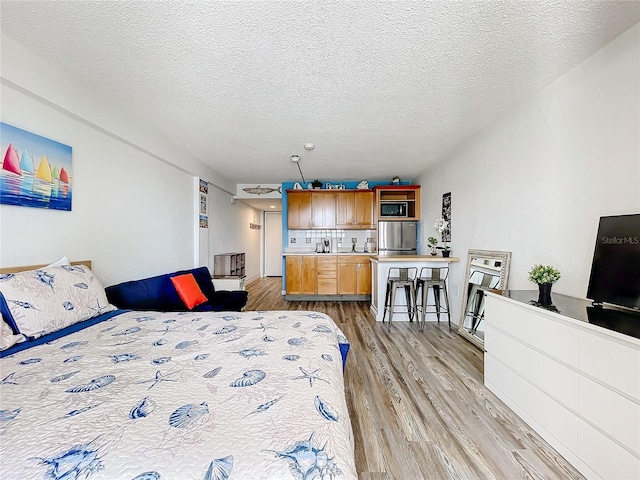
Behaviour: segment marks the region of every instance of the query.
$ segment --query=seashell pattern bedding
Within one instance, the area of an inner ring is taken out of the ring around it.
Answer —
[[[271,311],[267,312],[172,313],[126,312],[63,338],[0,359],[0,468],[2,478],[43,479],[356,479],[351,426],[344,394],[341,348],[348,342],[329,316],[310,311]]]

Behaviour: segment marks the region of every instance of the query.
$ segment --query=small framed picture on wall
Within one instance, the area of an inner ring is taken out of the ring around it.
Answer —
[[[451,242],[451,192],[447,193],[443,194],[442,205],[442,217],[446,222],[446,229],[442,231],[442,242]]]
[[[200,194],[200,214],[202,215],[206,215],[207,213],[207,195],[205,194]]]

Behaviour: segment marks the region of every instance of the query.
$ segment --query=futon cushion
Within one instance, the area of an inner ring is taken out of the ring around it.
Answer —
[[[194,307],[206,302],[207,302],[207,297],[203,294],[192,273],[171,277],[171,280],[179,295],[187,308],[191,311]]]
[[[248,295],[247,291],[215,291],[208,268],[205,266],[117,284],[106,288],[106,293],[110,303],[122,309],[141,311],[187,311],[185,305],[170,278],[185,274],[192,274],[201,291],[207,299],[207,301],[194,307],[192,311],[240,311],[247,303]]]

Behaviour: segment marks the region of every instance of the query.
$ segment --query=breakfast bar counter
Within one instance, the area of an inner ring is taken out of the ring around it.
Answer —
[[[377,255],[373,254],[371,257],[371,275],[372,289],[370,310],[376,319],[376,321],[382,321],[384,310],[387,277],[391,268],[396,268],[417,267],[419,274],[421,267],[447,267],[451,263],[458,262],[460,258],[425,255]],[[393,321],[408,321],[409,319],[406,313],[395,312]],[[396,303],[401,304],[405,301],[403,295],[398,295]],[[435,320],[435,314],[427,314],[426,321]]]

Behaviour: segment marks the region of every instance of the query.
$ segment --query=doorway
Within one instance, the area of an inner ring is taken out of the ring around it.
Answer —
[[[264,272],[265,276],[272,277],[282,276],[282,212],[265,212],[265,225],[264,238],[265,246],[264,250],[265,254]]]

